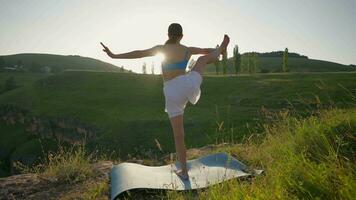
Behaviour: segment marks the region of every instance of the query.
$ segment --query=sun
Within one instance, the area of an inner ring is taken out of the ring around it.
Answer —
[[[163,53],[159,53],[155,55],[154,58],[155,62],[161,64],[165,59],[165,55]]]

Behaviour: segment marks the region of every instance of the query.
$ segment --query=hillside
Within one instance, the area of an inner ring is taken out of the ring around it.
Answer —
[[[178,191],[132,190],[119,196],[120,199],[168,199],[172,200],[187,199],[210,199],[214,200],[229,199],[339,199],[350,200],[355,198],[355,179],[356,175],[354,170],[355,158],[354,138],[356,129],[356,109],[339,109],[320,110],[313,116],[307,118],[293,117],[285,113],[266,114],[267,118],[274,119],[264,123],[264,127],[261,134],[247,139],[240,143],[232,140],[230,144],[212,145],[197,149],[188,149],[187,153],[188,159],[192,159],[216,152],[226,152],[255,168],[264,169],[264,175],[240,180],[234,179],[205,189],[185,192]],[[59,152],[48,156],[47,160],[37,167],[23,170],[27,173],[0,179],[0,199],[31,199],[35,200],[46,199],[110,199],[110,186],[109,173],[113,165],[123,161],[107,161],[97,160],[97,156],[83,152],[82,147]],[[158,166],[172,163],[169,155],[157,158],[144,156],[126,161],[153,166]]]
[[[320,60],[310,59],[304,56],[293,56],[288,58],[288,63],[290,72],[341,72],[356,71],[356,68],[351,65],[344,65],[337,63],[326,61]],[[281,72],[282,60],[283,60],[282,56],[267,56],[267,54],[260,54],[258,58],[259,62],[258,67],[259,68],[258,72],[266,73],[270,73]],[[228,63],[227,74],[231,74],[235,73],[233,66],[232,58],[229,58]],[[208,67],[207,74],[216,74],[216,70],[214,64],[210,64]],[[220,66],[220,73],[221,75],[222,69]]]
[[[168,119],[164,110],[164,101],[162,91],[162,80],[160,76],[118,73],[78,72],[66,72],[56,75],[40,78],[0,95],[1,114],[3,120],[0,124],[0,156],[5,161],[1,165],[5,171],[10,172],[10,161],[20,160],[27,163],[33,162],[46,151],[55,149],[59,141],[73,144],[87,139],[89,148],[112,153],[117,157],[124,158],[128,156],[148,156],[165,154],[174,151],[173,140]],[[196,147],[234,140],[239,141],[248,136],[252,126],[260,123],[261,108],[272,110],[281,110],[294,107],[296,113],[303,113],[307,110],[321,107],[321,103],[334,104],[350,107],[348,103],[352,98],[349,93],[355,94],[355,87],[354,74],[346,73],[336,74],[304,74],[266,75],[227,77],[204,77],[202,88],[202,98],[195,107],[189,105],[185,113],[185,128],[188,147]],[[157,148],[157,141],[162,149]]]
[[[127,70],[124,70],[114,65],[95,59],[87,57],[83,57],[74,55],[64,55],[42,54],[35,54],[17,54],[13,55],[1,56],[5,60],[5,65],[10,67],[15,65],[22,66],[26,69],[34,71],[38,71],[42,67],[46,67],[44,66],[50,67],[52,72],[60,72],[66,70],[90,70],[95,71],[118,72],[127,72]]]

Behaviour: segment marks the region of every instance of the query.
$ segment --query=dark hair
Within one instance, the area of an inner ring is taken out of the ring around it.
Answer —
[[[165,44],[173,44],[177,43],[178,39],[183,35],[183,30],[181,25],[177,23],[172,23],[168,28],[168,35],[169,39],[167,40]]]

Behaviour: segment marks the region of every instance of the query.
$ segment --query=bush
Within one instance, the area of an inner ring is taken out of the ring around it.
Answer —
[[[94,175],[94,172],[91,166],[91,162],[93,162],[92,155],[87,154],[84,147],[80,146],[81,147],[74,147],[67,149],[61,148],[57,153],[53,154],[49,153],[47,159],[45,163],[44,170],[42,173],[45,177],[53,178],[60,182],[64,182],[71,183],[80,182]]]
[[[91,163],[97,161],[92,154],[87,153],[84,146],[74,146],[69,148],[60,147],[56,153],[48,153],[47,156],[43,162],[43,164],[37,165],[33,167],[28,167],[20,163],[14,163],[14,167],[21,171],[23,173],[37,173],[45,179],[55,182],[60,182],[72,184],[73,183],[81,182],[95,175]]]

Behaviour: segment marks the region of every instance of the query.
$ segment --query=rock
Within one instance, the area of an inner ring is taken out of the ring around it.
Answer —
[[[10,177],[0,178],[0,200],[23,199],[43,200],[44,199],[59,199],[63,194],[72,193],[75,191],[81,190],[83,183],[78,183],[74,185],[62,183],[58,183],[55,179],[45,178],[38,174],[30,174],[23,174],[11,176]],[[112,161],[101,161],[92,165],[95,172],[96,176],[92,177],[88,181],[94,182],[103,181],[109,182],[109,174],[113,165]]]

